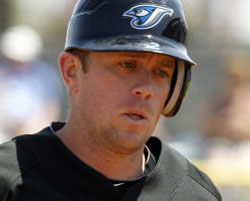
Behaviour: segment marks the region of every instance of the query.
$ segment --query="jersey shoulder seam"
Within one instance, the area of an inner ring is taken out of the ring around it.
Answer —
[[[18,164],[20,173],[10,181],[10,186],[11,188],[14,187],[14,186],[16,182],[20,177],[24,176],[34,169],[35,168],[40,164],[40,161],[39,160],[35,160],[34,162],[28,165],[22,166],[21,168],[19,161]],[[25,142],[22,140],[19,141],[23,142],[21,147],[20,145],[19,147],[19,151],[23,153],[27,152],[27,150],[25,150],[23,146],[24,146]],[[17,139],[13,138],[15,139],[13,139],[11,140],[16,143]],[[18,159],[17,160],[18,162]]]
[[[215,192],[209,188],[201,182],[191,174],[189,170],[192,165],[193,166],[194,165],[190,164],[188,165],[190,166],[189,168],[188,166],[187,176],[201,186],[205,189],[211,194],[219,201],[222,201],[222,199],[219,193]]]

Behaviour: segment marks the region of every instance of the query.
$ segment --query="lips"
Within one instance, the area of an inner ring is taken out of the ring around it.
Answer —
[[[140,120],[145,118],[144,117],[140,115],[130,114],[125,114],[132,119],[136,120]]]
[[[145,113],[144,113],[140,111],[130,111],[126,113],[125,114],[125,115],[132,119],[137,121],[138,120],[147,120],[148,119]]]

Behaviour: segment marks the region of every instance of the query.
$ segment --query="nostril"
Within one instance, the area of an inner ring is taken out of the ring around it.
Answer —
[[[145,100],[148,100],[152,97],[149,93],[145,98],[147,99]]]
[[[132,91],[132,95],[138,97],[145,98],[143,99],[150,100],[148,99],[152,98],[153,95],[151,90],[147,88],[139,87],[138,87]]]

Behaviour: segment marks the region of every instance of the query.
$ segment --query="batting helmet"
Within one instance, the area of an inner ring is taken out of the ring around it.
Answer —
[[[191,66],[195,64],[188,55],[185,45],[187,32],[187,28],[181,2],[178,0],[79,0],[74,9],[69,25],[66,39],[65,50],[73,48],[98,51],[138,51],[158,53],[171,56],[176,58],[176,66],[172,81],[170,92],[166,101],[163,113],[166,117],[174,116],[178,111],[189,85],[191,78]]]

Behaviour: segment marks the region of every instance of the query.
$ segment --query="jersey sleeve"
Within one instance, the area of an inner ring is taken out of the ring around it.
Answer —
[[[17,159],[16,146],[15,142],[11,141],[7,142],[0,145],[0,199],[1,201],[5,201],[9,200],[9,195],[13,194],[13,192],[12,187],[15,186],[15,182],[19,180],[20,178],[20,172]]]

